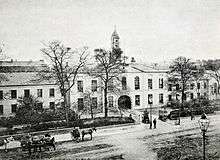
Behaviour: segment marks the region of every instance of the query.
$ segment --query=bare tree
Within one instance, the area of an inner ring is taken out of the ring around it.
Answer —
[[[169,83],[176,87],[175,93],[176,91],[177,95],[179,92],[181,95],[181,104],[179,107],[179,123],[177,124],[180,124],[180,117],[181,109],[183,109],[183,104],[186,98],[186,91],[188,90],[187,85],[191,82],[195,68],[194,64],[188,58],[184,57],[179,57],[175,59],[169,67],[170,71],[168,72],[169,74],[169,78],[168,78]]]
[[[96,49],[95,51],[95,55],[96,65],[89,73],[91,76],[96,77],[100,79],[102,83],[102,87],[104,91],[104,107],[105,117],[109,116],[108,115],[108,93],[113,92],[118,88],[114,87],[114,83],[118,83],[116,82],[120,81],[119,76],[120,75],[123,73],[124,73],[124,69],[123,60],[121,56],[122,52],[120,49],[114,49],[111,51],[107,51],[103,49]]]
[[[41,78],[46,79],[54,79],[59,87],[59,89],[64,101],[64,106],[66,113],[66,119],[67,123],[69,122],[68,113],[69,113],[70,105],[70,90],[75,84],[76,79],[79,72],[85,67],[88,54],[88,48],[86,47],[72,51],[70,47],[68,47],[64,46],[61,42],[57,41],[53,41],[46,44],[48,45],[44,44],[45,46],[46,47],[41,49],[42,53],[49,59],[50,65],[50,69],[46,70],[40,72]]]

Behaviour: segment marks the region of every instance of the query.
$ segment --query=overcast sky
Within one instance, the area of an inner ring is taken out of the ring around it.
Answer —
[[[185,56],[196,59],[220,58],[220,0],[127,0],[0,0],[0,43],[5,43],[5,52],[15,59],[36,60],[43,59],[40,50],[43,46],[41,42],[45,42],[53,40],[59,40],[68,46],[75,48],[87,45],[92,50],[95,48],[110,48],[110,40],[115,24],[121,41],[121,47],[125,54],[130,57],[134,56],[139,61],[153,62],[166,60],[174,58],[178,56]]]

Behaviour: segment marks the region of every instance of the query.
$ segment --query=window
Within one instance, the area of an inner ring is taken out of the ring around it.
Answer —
[[[113,91],[114,87],[113,89],[114,85],[113,87],[113,79],[112,79],[108,81],[108,89],[109,91]]]
[[[109,103],[109,107],[113,107],[113,96],[109,96],[108,99]]]
[[[17,104],[12,104],[11,107],[11,113],[16,113],[17,109]]]
[[[153,104],[153,95],[152,94],[148,94],[148,104]]]
[[[37,108],[38,110],[42,110],[43,108],[43,104],[44,103],[41,102],[37,103]]]
[[[3,105],[0,105],[0,115],[3,115]]]
[[[179,84],[176,84],[176,90],[178,91],[180,88]]]
[[[200,89],[200,83],[197,83],[197,89]]]
[[[197,93],[197,98],[200,98],[200,93]]]
[[[180,97],[179,99],[180,95],[178,94],[176,94],[176,100],[180,100]]]
[[[194,88],[194,83],[191,83],[190,85],[190,89],[193,90]]]
[[[172,95],[168,95],[168,101],[172,101]]]
[[[183,96],[183,100],[186,100],[187,96],[184,92]]]
[[[0,94],[0,100],[3,100],[3,91],[1,89]]]
[[[216,95],[217,91],[217,83],[214,83],[214,92]]]
[[[163,98],[163,94],[159,94],[159,103],[162,104],[164,103]]]
[[[159,81],[159,88],[162,89],[163,87],[163,78],[160,78]]]
[[[51,88],[49,91],[49,95],[50,97],[54,97],[55,96],[55,92],[54,88]]]
[[[43,90],[41,89],[37,89],[37,97],[42,97],[43,94]]]
[[[77,84],[78,92],[83,92],[83,81],[77,81]]]
[[[97,108],[97,97],[92,97],[92,108]]]
[[[148,89],[153,89],[152,79],[148,79]]]
[[[55,102],[50,102],[49,105],[51,106],[49,106],[51,110],[55,110]]]
[[[194,94],[192,93],[190,93],[190,98],[193,99],[194,98]]]
[[[16,99],[17,97],[17,90],[11,90],[11,97],[12,99]]]
[[[135,105],[140,106],[140,95],[135,95]]]
[[[27,89],[25,90],[24,91],[24,97],[29,97],[30,95],[30,91],[31,90]]]
[[[207,87],[207,83],[205,81],[204,83],[204,89],[208,88]]]
[[[204,97],[207,98],[207,94],[208,93],[204,92]]]
[[[126,90],[127,88],[127,86],[126,77],[122,77],[122,90]]]
[[[91,88],[92,92],[96,92],[97,90],[97,80],[92,80]]]
[[[82,110],[84,107],[84,102],[83,98],[78,98],[78,110]]]
[[[172,84],[168,84],[168,91],[172,91]]]
[[[136,76],[135,79],[135,90],[140,89],[140,81],[138,76]]]

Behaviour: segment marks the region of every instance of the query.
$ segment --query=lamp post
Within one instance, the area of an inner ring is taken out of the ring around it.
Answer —
[[[203,160],[205,160],[205,135],[209,126],[209,124],[210,122],[205,113],[204,112],[201,116],[201,117],[198,122],[200,126],[201,132],[202,130],[203,140]]]

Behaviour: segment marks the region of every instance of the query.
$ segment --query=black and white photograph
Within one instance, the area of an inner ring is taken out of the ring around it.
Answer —
[[[215,0],[0,0],[0,160],[220,160],[220,0]]]

